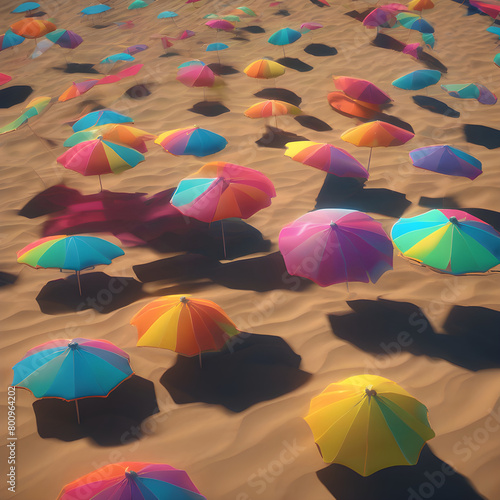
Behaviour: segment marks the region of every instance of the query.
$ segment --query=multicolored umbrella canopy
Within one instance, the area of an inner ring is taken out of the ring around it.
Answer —
[[[209,300],[193,298],[189,295],[170,295],[159,298],[148,304],[132,317],[130,323],[137,328],[139,337],[137,345],[164,348],[186,356],[192,356],[199,355],[203,352],[220,350],[231,337],[240,333],[234,324],[220,306]]]
[[[46,38],[64,48],[74,49],[78,46],[83,42],[83,38],[75,32],[69,30],[61,29],[56,29],[56,30],[46,35]]]
[[[257,15],[253,10],[248,7],[244,6],[239,6],[241,7],[237,7],[233,12],[239,15],[246,15],[252,17],[256,17]]]
[[[380,223],[363,213],[355,210],[333,209],[322,209],[305,214],[281,230],[279,237],[279,248],[284,258],[288,274],[308,278],[323,287],[342,282],[376,282],[385,271],[392,269],[393,257],[393,247],[391,242]]]
[[[369,28],[390,28],[394,27],[397,23],[396,13],[390,10],[382,8],[376,8],[366,16],[363,20],[363,25]]]
[[[322,393],[312,399],[309,412],[305,418],[311,430],[325,462],[345,465],[363,476],[368,476],[382,469],[397,465],[413,465],[417,463],[422,448],[426,442],[436,436],[428,421],[426,407],[393,381],[376,375],[357,375],[329,385]]]
[[[93,15],[97,14],[102,13],[111,9],[111,7],[107,5],[102,4],[98,4],[96,5],[90,6],[85,8],[80,11],[80,14],[85,15]]]
[[[275,188],[270,180],[262,173],[250,168],[225,162],[211,162],[206,164],[196,172],[181,180],[171,199],[171,204],[177,208],[185,215],[208,223],[229,218],[238,218],[247,219],[260,210],[270,205],[272,198],[276,196]]]
[[[100,63],[114,63],[120,61],[132,61],[136,59],[133,56],[128,53],[118,53],[108,56],[100,61]]]
[[[301,163],[340,177],[350,177],[368,179],[369,175],[368,171],[363,167],[361,163],[346,151],[330,144],[307,141],[294,141],[286,144],[287,152],[286,150],[285,155]]]
[[[227,144],[227,140],[223,137],[213,132],[195,126],[187,128],[171,130],[163,133],[159,135],[155,142],[163,147],[164,150],[174,155],[193,155],[199,157],[210,155],[218,152],[225,148]]]
[[[424,19],[423,19],[418,15],[405,12],[398,13],[396,17],[400,25],[408,29],[418,31],[421,33],[434,33],[434,28]]]
[[[5,34],[0,35],[0,51],[4,50],[10,47],[18,45],[24,42],[25,38],[16,34],[12,30],[7,30]]]
[[[417,70],[398,78],[392,82],[392,85],[399,88],[407,90],[419,90],[437,83],[441,79],[442,73],[436,70],[424,69],[420,70]]]
[[[58,101],[63,102],[78,97],[82,95],[94,87],[100,80],[94,79],[90,79],[80,82],[75,82],[59,96]]]
[[[381,105],[389,102],[392,100],[389,95],[384,92],[371,82],[361,79],[343,76],[339,76],[337,77],[333,77],[333,81],[337,89],[342,90],[345,94],[354,99],[362,101],[371,104]]]
[[[302,110],[296,106],[284,101],[274,100],[267,100],[253,105],[244,112],[245,116],[252,118],[265,118],[273,116],[275,117],[282,115],[299,115],[303,114]],[[275,121],[277,127],[277,120],[276,122]]]
[[[472,180],[482,173],[482,163],[474,157],[457,148],[447,145],[435,145],[414,149],[409,154],[414,166],[442,174],[455,176],[466,177]]]
[[[300,25],[300,30],[304,32],[312,31],[323,28],[323,25],[319,23],[311,22],[305,22]]]
[[[244,73],[248,76],[253,78],[262,79],[277,78],[285,73],[285,67],[282,65],[273,61],[266,59],[260,59],[255,61],[249,65],[244,69]]]
[[[211,69],[208,66],[199,64],[195,64],[181,67],[177,72],[176,79],[188,87],[213,87],[215,80],[215,75]]]
[[[10,12],[15,13],[20,13],[29,12],[29,11],[38,9],[41,5],[35,2],[24,2],[17,7],[12,11]]]
[[[48,107],[52,100],[50,97],[43,96],[32,99],[25,108],[25,110],[17,119],[1,128],[0,129],[0,135],[15,130],[25,123],[31,118],[40,114]]]
[[[466,99],[477,99],[481,104],[492,105],[497,102],[497,97],[483,85],[470,83],[468,84],[455,84],[441,85],[441,88],[447,92],[451,97]]]
[[[108,109],[104,109],[88,113],[77,121],[72,127],[74,132],[76,132],[97,126],[109,123],[133,123],[132,118]]]
[[[185,471],[177,469],[165,464],[138,462],[120,462],[106,465],[66,485],[58,496],[57,500],[91,499],[136,500],[173,499],[178,500],[207,500],[199,492]]]
[[[493,3],[484,2],[475,0],[470,0],[470,5],[478,9],[488,15],[493,19],[496,20],[500,13],[500,5]]]
[[[10,26],[10,29],[16,34],[25,38],[35,39],[43,36],[51,32],[56,30],[57,28],[52,22],[36,18],[26,18],[17,22]]]
[[[500,233],[487,223],[461,210],[443,209],[436,209],[414,217],[401,219],[392,227],[391,236],[395,245],[404,256],[415,260],[435,269],[456,275],[468,273],[485,272],[500,264]]]

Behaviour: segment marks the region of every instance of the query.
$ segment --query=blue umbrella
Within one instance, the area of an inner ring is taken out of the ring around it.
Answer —
[[[274,33],[269,37],[268,42],[274,45],[283,46],[292,43],[296,41],[302,36],[300,32],[296,30],[289,28],[283,28]],[[283,53],[285,56],[284,46],[283,48]]]
[[[4,35],[0,35],[0,51],[4,50],[5,49],[22,43],[25,39],[25,38],[16,34],[10,30],[7,30],[5,34]]]
[[[424,69],[420,70],[417,70],[407,74],[393,81],[392,84],[395,87],[407,90],[419,90],[429,86],[436,84],[440,80],[441,76],[441,72],[435,70]]]
[[[219,52],[220,50],[224,50],[229,48],[229,46],[223,43],[212,43],[207,45],[206,51],[216,51],[219,62],[220,64],[220,57]]]
[[[135,0],[126,8],[130,10],[132,10],[147,7],[149,4],[142,0]]]
[[[498,35],[498,36],[500,40],[500,26],[491,26],[487,28],[486,31],[496,35]]]
[[[110,123],[133,123],[132,118],[108,109],[96,111],[87,114],[77,121],[72,127],[74,132],[78,132],[93,127]]]
[[[107,57],[101,60],[100,63],[114,63],[120,61],[132,61],[136,59],[131,55],[127,53],[118,53]]]
[[[404,27],[408,29],[418,31],[421,33],[434,33],[434,28],[426,21],[418,16],[418,15],[406,13],[399,13],[396,17],[400,24]]]
[[[40,7],[40,4],[39,4],[35,2],[24,2],[17,7],[11,12],[14,13],[21,13],[29,11],[34,10]]]
[[[88,7],[83,9],[80,13],[84,15],[92,15],[102,13],[111,9],[111,7],[103,4],[96,4],[98,5],[90,6]]]

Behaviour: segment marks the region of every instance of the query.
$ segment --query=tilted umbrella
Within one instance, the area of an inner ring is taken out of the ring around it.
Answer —
[[[207,500],[199,492],[185,471],[177,469],[166,464],[139,462],[121,462],[108,464],[66,485],[59,494],[57,500],[93,499],[122,500],[152,500],[156,499],[189,500]]]
[[[147,7],[149,4],[143,0],[135,0],[126,8],[129,10],[133,10]]]
[[[227,144],[227,140],[223,137],[213,132],[195,126],[181,129],[176,129],[165,132],[159,135],[154,143],[161,145],[164,150],[173,155],[193,155],[199,157],[207,156],[218,152],[225,148]]]
[[[43,238],[33,242],[17,252],[17,262],[25,264],[36,269],[41,268],[46,268],[75,271],[78,280],[79,290],[81,295],[80,271],[97,265],[110,264],[114,258],[124,255],[124,251],[119,247],[103,239],[97,237],[77,235],[73,236],[58,235]]]
[[[384,468],[399,465],[415,465],[418,461],[421,450],[426,442],[436,436],[428,421],[426,407],[393,381],[376,375],[359,375],[328,385],[322,393],[312,399],[309,411],[305,419],[311,429],[324,461],[328,463],[338,463],[350,468],[362,476],[368,476]]]
[[[371,82],[363,79],[342,76],[333,77],[333,81],[336,87],[350,97],[357,100],[376,105],[386,104],[392,100],[389,95],[384,92]]]
[[[414,71],[396,79],[391,84],[396,87],[407,90],[419,90],[435,84],[441,79],[442,73],[436,70],[425,69]]]
[[[222,19],[213,19],[208,21],[204,24],[216,30],[216,41],[218,36],[219,31],[232,31],[235,29],[235,25],[232,23],[226,20]]]
[[[58,28],[51,22],[36,18],[26,18],[17,22],[10,26],[10,29],[16,34],[24,37],[25,38],[36,39],[41,37],[51,32],[56,30]]]
[[[103,110],[95,111],[87,114],[74,123],[72,127],[73,131],[76,132],[97,126],[109,123],[131,123],[134,121],[129,117],[117,112],[107,109]]]
[[[81,338],[73,339],[59,339],[50,341],[30,349],[21,360],[13,367],[14,375],[12,386],[24,388],[30,390],[36,398],[57,398],[75,402],[78,424],[80,420],[78,406],[78,399],[93,397],[105,397],[122,382],[131,377],[134,373],[130,367],[128,354],[107,340],[97,340]]]
[[[0,73],[0,86],[1,86],[7,83],[12,80],[12,77],[9,75],[2,73]]]
[[[393,246],[381,224],[362,212],[354,210],[334,209],[322,209],[305,214],[283,228],[279,235],[279,248],[284,258],[287,270],[289,274],[310,279],[323,287],[342,282],[376,282],[385,271],[392,269],[393,257]]]
[[[414,11],[421,12],[424,10],[429,10],[433,8],[434,7],[434,3],[430,0],[411,0],[407,5],[408,9]]]
[[[346,151],[333,145],[324,143],[317,143],[310,141],[294,141],[286,144],[286,150],[285,155],[301,163],[340,177],[348,177],[368,179],[369,175],[368,171],[363,167],[361,163]]]
[[[477,99],[481,104],[492,105],[497,102],[497,97],[483,85],[470,83],[468,84],[455,84],[441,85],[441,88],[447,92],[451,97],[466,99]]]
[[[47,109],[52,100],[50,97],[45,96],[41,96],[33,99],[29,102],[25,108],[25,110],[17,119],[1,128],[0,129],[0,135],[15,130],[21,126],[22,124],[26,123],[34,135],[37,135],[31,127],[28,121],[29,119],[39,115]]]
[[[269,37],[268,42],[274,45],[282,46],[283,51],[283,55],[285,58],[285,51],[284,46],[293,43],[298,40],[302,36],[300,32],[296,30],[289,28],[283,28],[274,33]]]
[[[388,147],[401,145],[407,142],[414,137],[413,133],[401,128],[382,121],[368,122],[348,130],[341,135],[341,139],[357,146],[370,148],[370,154],[368,162],[367,170],[369,170],[370,161],[373,147]]]
[[[107,11],[113,8],[109,6],[104,4],[95,4],[97,5],[90,6],[85,8],[80,11],[80,14],[85,15],[93,15],[102,13]]]
[[[100,63],[105,64],[120,62],[127,61],[132,61],[136,59],[133,56],[128,53],[117,53],[109,56],[108,56],[100,61]]]
[[[457,148],[446,145],[435,145],[414,149],[409,154],[414,166],[424,169],[447,175],[466,177],[472,180],[482,173],[482,163],[474,157]]]
[[[73,84],[60,95],[58,99],[60,102],[64,102],[73,98],[80,97],[78,96],[82,95],[87,92],[91,89],[97,84],[99,80],[95,79],[91,79],[80,82],[73,82]]]
[[[170,295],[156,299],[145,306],[131,318],[130,323],[137,328],[139,338],[137,344],[139,346],[147,346],[168,349],[185,356],[201,356],[202,352],[220,350],[231,337],[240,333],[234,324],[221,307],[209,300],[193,298],[189,295]]]
[[[298,107],[284,101],[274,100],[268,100],[253,105],[244,112],[245,116],[252,118],[265,118],[273,116],[275,117],[275,124],[277,128],[277,116],[284,115],[299,115],[303,113]]]
[[[402,218],[394,224],[391,233],[392,240],[402,255],[435,269],[451,274],[458,275],[468,273],[485,272],[500,264],[500,233],[487,223],[461,210],[445,209],[434,209],[423,214],[409,218]]]
[[[434,33],[434,28],[426,20],[422,19],[419,15],[405,12],[397,14],[396,18],[401,25],[402,26],[410,30],[414,30],[423,33]]]
[[[215,75],[211,69],[205,65],[195,64],[193,65],[185,66],[179,69],[176,76],[176,79],[188,87],[203,87],[204,97],[205,99],[205,88],[214,86],[215,80]]]
[[[33,2],[29,1],[31,2],[25,2],[21,4],[12,11],[10,12],[15,13],[19,13],[30,12],[39,8],[40,4]]]
[[[7,30],[5,34],[0,35],[0,51],[4,50],[13,46],[18,45],[25,41],[24,37],[18,35],[11,30]]]
[[[378,33],[378,28],[390,28],[394,27],[397,23],[396,13],[390,10],[380,7],[376,8],[366,16],[363,20],[363,25],[368,28],[376,28]]]
[[[47,33],[46,38],[63,48],[73,49],[79,46],[83,42],[83,38],[76,33],[72,31],[63,29],[58,29],[48,34]]]

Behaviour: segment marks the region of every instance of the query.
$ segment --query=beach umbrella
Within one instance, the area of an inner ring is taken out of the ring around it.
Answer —
[[[50,341],[30,349],[21,360],[13,367],[14,375],[12,386],[29,389],[36,398],[57,398],[75,402],[78,421],[80,423],[78,404],[78,399],[90,397],[105,397],[121,383],[131,377],[134,373],[130,367],[128,354],[107,340],[97,339],[76,338],[74,339],[59,339]]]
[[[486,31],[496,35],[498,35],[498,36],[500,40],[500,26],[496,25],[494,25],[487,28]]]
[[[379,105],[387,103],[392,100],[389,95],[384,92],[373,83],[362,79],[343,76],[333,77],[333,81],[336,88],[344,92],[348,96],[352,98],[366,103]]]
[[[63,29],[56,29],[56,30],[46,35],[46,38],[64,48],[73,49],[80,45],[83,41],[82,37],[76,33],[72,31]]]
[[[300,30],[307,32],[308,31],[312,31],[323,28],[323,25],[319,23],[309,22],[305,22],[300,25]]]
[[[371,119],[381,110],[379,105],[357,100],[350,97],[343,92],[335,91],[327,94],[327,99],[331,107],[341,113],[361,118]]]
[[[239,22],[242,20],[237,16],[235,15],[224,15],[226,16],[222,16],[221,19],[226,20],[232,23]]]
[[[65,102],[66,101],[84,94],[92,88],[97,84],[99,80],[95,79],[91,79],[80,82],[75,82],[59,96],[58,100],[61,102]]]
[[[111,55],[101,60],[100,63],[114,63],[120,61],[132,61],[136,59],[131,55],[127,53],[117,53],[112,55]]]
[[[215,79],[215,75],[211,69],[204,64],[193,64],[180,68],[177,73],[176,79],[188,87],[209,87],[213,86]]]
[[[399,88],[407,90],[419,90],[437,83],[442,76],[440,72],[436,70],[424,69],[417,70],[400,77],[392,82],[392,85]]]
[[[123,249],[103,239],[91,236],[76,235],[76,236],[57,235],[43,238],[33,242],[17,252],[17,263],[23,263],[34,268],[46,268],[75,271],[77,277],[79,289],[81,296],[80,272],[85,269],[103,264],[107,265],[111,263],[113,259],[124,254]]]
[[[133,123],[132,118],[108,109],[101,110],[95,111],[87,114],[74,123],[72,127],[74,132],[76,132],[97,126],[109,123]]]
[[[500,5],[498,4],[483,2],[475,0],[470,0],[469,2],[471,6],[475,7],[492,18],[492,19],[496,20],[500,12]]]
[[[293,43],[299,39],[303,35],[299,31],[288,28],[284,28],[277,31],[270,36],[267,42],[278,46],[282,46],[283,51],[283,55],[285,58],[285,51],[284,46]]]
[[[424,10],[429,10],[433,8],[434,7],[434,3],[430,0],[411,0],[407,5],[408,10],[417,11],[417,12],[421,12]]]
[[[301,163],[340,177],[348,177],[368,179],[369,174],[362,164],[346,151],[333,145],[324,143],[318,143],[310,141],[297,141],[290,142],[285,145],[287,149],[284,154],[292,159]]]
[[[1,86],[11,81],[12,79],[12,77],[6,74],[0,73],[0,86]]]
[[[143,44],[137,44],[130,46],[125,49],[124,52],[131,55],[141,52],[148,49],[149,48],[147,45]]]
[[[494,56],[494,60],[493,60],[496,65],[500,67],[500,53]]]
[[[102,4],[98,4],[96,5],[90,6],[86,8],[82,9],[82,11],[80,11],[80,14],[85,15],[93,15],[102,13],[111,9],[111,7],[107,5]]]
[[[455,84],[441,85],[441,88],[447,92],[451,97],[466,99],[477,99],[481,104],[492,105],[497,102],[497,97],[483,85],[470,83],[468,84]]]
[[[16,34],[10,30],[7,30],[5,34],[0,35],[0,51],[4,50],[10,47],[18,45],[24,42],[25,38]]]
[[[446,145],[435,145],[414,149],[409,154],[411,160],[414,166],[420,168],[442,174],[454,176],[466,177],[472,180],[482,173],[482,163],[474,157],[457,148]]]
[[[57,500],[93,499],[136,500],[172,499],[179,500],[207,500],[199,492],[185,471],[177,469],[165,464],[141,462],[122,462],[108,464],[66,485],[59,494]]]
[[[17,119],[1,128],[0,129],[0,135],[18,129],[22,124],[26,123],[34,135],[37,135],[31,128],[28,122],[29,119],[38,115],[42,113],[48,106],[52,102],[52,97],[42,96],[33,99],[29,102],[25,108],[25,110]]]
[[[39,38],[57,29],[55,25],[52,22],[36,18],[25,18],[11,25],[10,28],[14,33],[25,38],[34,39]]]
[[[129,10],[133,10],[147,7],[149,4],[143,0],[135,0],[126,8]]]
[[[312,431],[315,441],[320,449],[324,461],[328,463],[338,463],[350,468],[362,476],[368,476],[384,468],[399,465],[415,465],[418,461],[421,450],[426,442],[436,436],[428,421],[426,407],[393,381],[376,375],[358,375],[328,385],[322,393],[312,399],[309,411],[305,419]]]
[[[389,147],[401,145],[407,142],[414,137],[414,134],[406,130],[383,121],[371,121],[348,130],[341,135],[341,139],[359,147],[370,147],[370,154],[368,162],[367,171],[369,168],[373,147]]]
[[[244,73],[248,76],[253,78],[262,79],[268,79],[272,78],[274,79],[284,74],[285,72],[285,67],[279,63],[266,59],[260,59],[255,61],[249,65],[244,69]]]
[[[231,337],[240,333],[235,325],[220,306],[209,300],[203,299],[196,299],[189,295],[167,295],[159,298],[149,303],[133,316],[130,323],[136,327],[138,332],[138,346],[147,346],[168,349],[185,356],[192,356],[199,355],[203,352],[220,350]]]
[[[33,52],[30,57],[30,58],[34,59],[40,56],[55,45],[54,43],[46,38],[42,38],[42,40],[36,44],[35,50]]]
[[[250,17],[256,17],[257,15],[253,10],[248,7],[244,6],[239,6],[241,7],[237,7],[233,12],[239,15],[246,15]]]
[[[276,100],[266,100],[253,105],[244,112],[245,116],[252,118],[267,118],[273,116],[275,117],[275,123],[277,127],[276,117],[282,115],[299,115],[304,113],[296,106],[284,101]]]
[[[429,48],[434,48],[435,42],[435,38],[433,34],[429,33],[422,33],[422,39],[426,46],[431,47]]]
[[[485,272],[500,264],[500,233],[487,223],[461,210],[443,209],[434,209],[423,214],[409,218],[402,218],[392,227],[391,236],[395,245],[402,255],[438,270],[455,275],[470,273]]]
[[[342,282],[376,282],[385,271],[392,269],[393,257],[393,247],[391,242],[380,223],[363,213],[355,210],[333,209],[322,209],[305,214],[283,228],[279,235],[279,248],[284,258],[287,271],[291,275],[307,278],[323,287]]]
[[[207,52],[216,51],[219,63],[220,63],[220,58],[219,51],[228,49],[230,47],[229,46],[223,43],[212,43],[207,45],[206,50]]]
[[[19,13],[30,12],[30,11],[38,9],[41,5],[35,2],[24,2],[17,7],[12,11],[10,12],[15,13]]]
[[[145,141],[154,140],[156,136],[140,129],[124,124],[106,124],[101,126],[74,133],[64,143],[64,147],[71,147],[82,142],[95,139],[99,137],[108,141],[130,147],[142,153],[148,152]]]
[[[96,139],[82,142],[77,144],[57,158],[57,162],[66,168],[77,172],[85,176],[98,175],[101,188],[102,189],[101,175],[113,173],[117,174],[134,167],[139,163],[145,160],[144,156],[134,149],[98,138]]]
[[[179,15],[175,12],[171,11],[164,11],[159,14],[158,14],[157,18],[160,19],[168,18],[173,19],[173,18],[178,16]]]
[[[209,20],[204,24],[218,31],[230,31],[234,30],[235,26],[230,22],[226,20],[222,19],[216,19],[212,20]]]
[[[206,65],[203,61],[199,60],[191,60],[180,64],[178,67],[178,69],[190,66],[206,66]]]
[[[170,130],[159,135],[154,143],[161,145],[165,151],[176,156],[183,155],[193,155],[199,157],[207,156],[218,152],[225,148],[227,144],[227,140],[223,137],[211,131],[194,126],[186,128]]]
[[[377,28],[377,32],[379,28],[391,28],[395,26],[398,21],[396,17],[396,13],[390,10],[380,7],[376,8],[366,16],[363,20],[363,25],[368,28]]]
[[[404,12],[402,13],[398,13],[396,17],[400,25],[410,30],[418,31],[421,33],[434,33],[434,29],[426,20],[422,19],[419,15]]]

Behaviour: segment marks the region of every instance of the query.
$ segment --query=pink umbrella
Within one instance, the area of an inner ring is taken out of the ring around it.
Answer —
[[[12,77],[6,74],[0,73],[0,86],[5,84],[12,80]]]
[[[205,25],[217,30],[227,31],[231,31],[234,30],[235,26],[233,24],[226,20],[220,19],[213,19],[206,22]]]
[[[380,8],[387,10],[396,12],[407,11],[409,10],[407,6],[399,3],[390,3],[388,4],[382,5]]]
[[[284,258],[288,274],[309,278],[322,287],[341,282],[376,282],[385,271],[392,269],[393,257],[393,244],[379,223],[364,213],[355,210],[335,209],[324,209],[307,213],[281,230],[279,237],[279,248]]]
[[[363,19],[363,25],[369,28],[377,28],[377,30],[380,28],[390,28],[396,25],[397,19],[393,11],[382,8],[376,8]]]
[[[205,88],[214,86],[215,75],[211,69],[205,65],[197,64],[195,65],[186,66],[179,68],[176,79],[188,87],[203,87],[204,97],[205,99]]]
[[[384,92],[371,82],[361,79],[343,76],[333,77],[334,83],[336,87],[350,97],[358,100],[372,104],[384,104],[389,102],[392,100],[389,95]]]
[[[318,29],[323,28],[323,25],[319,23],[309,22],[305,22],[307,23],[302,23],[300,26],[300,30],[306,29],[309,30],[314,30]]]
[[[422,50],[422,49],[419,42],[415,42],[417,43],[408,44],[403,48],[402,52],[410,55],[419,60],[419,56]]]

